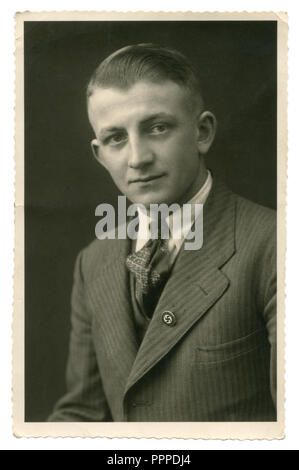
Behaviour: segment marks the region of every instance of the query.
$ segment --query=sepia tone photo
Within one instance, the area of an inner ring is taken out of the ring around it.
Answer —
[[[104,14],[76,13],[20,14],[17,18],[16,60],[17,64],[16,109],[16,228],[14,340],[14,427],[16,435],[39,436],[175,437],[234,438],[281,438],[283,434],[283,346],[286,132],[286,48],[287,18],[281,14]]]

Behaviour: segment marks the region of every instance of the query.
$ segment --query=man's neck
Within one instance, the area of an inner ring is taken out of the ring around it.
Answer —
[[[208,176],[208,172],[203,162],[200,166],[199,170],[194,181],[190,186],[189,190],[178,203],[181,206],[187,203],[195,197],[195,196],[201,189],[204,185],[206,181]]]

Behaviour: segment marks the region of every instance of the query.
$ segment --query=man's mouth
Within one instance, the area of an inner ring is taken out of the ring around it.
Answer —
[[[157,175],[152,175],[144,176],[133,179],[132,179],[128,182],[133,183],[144,183],[148,182],[153,181],[160,178],[164,176],[164,174],[155,174]]]

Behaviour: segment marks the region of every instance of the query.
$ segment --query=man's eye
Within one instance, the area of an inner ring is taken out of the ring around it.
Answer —
[[[126,136],[127,135],[119,133],[121,134],[116,134],[109,137],[107,139],[105,143],[109,145],[115,146],[120,144],[126,141]]]
[[[165,124],[158,124],[151,127],[151,134],[153,134],[157,135],[162,134],[166,132],[167,132],[168,128],[169,127]]]

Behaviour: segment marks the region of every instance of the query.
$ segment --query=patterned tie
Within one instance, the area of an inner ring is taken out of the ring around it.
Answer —
[[[127,257],[126,262],[127,267],[134,275],[136,282],[136,299],[146,315],[151,317],[157,302],[167,279],[170,267],[168,245],[168,241],[160,238],[156,239],[157,240],[150,239],[142,249],[137,252],[131,254]]]

